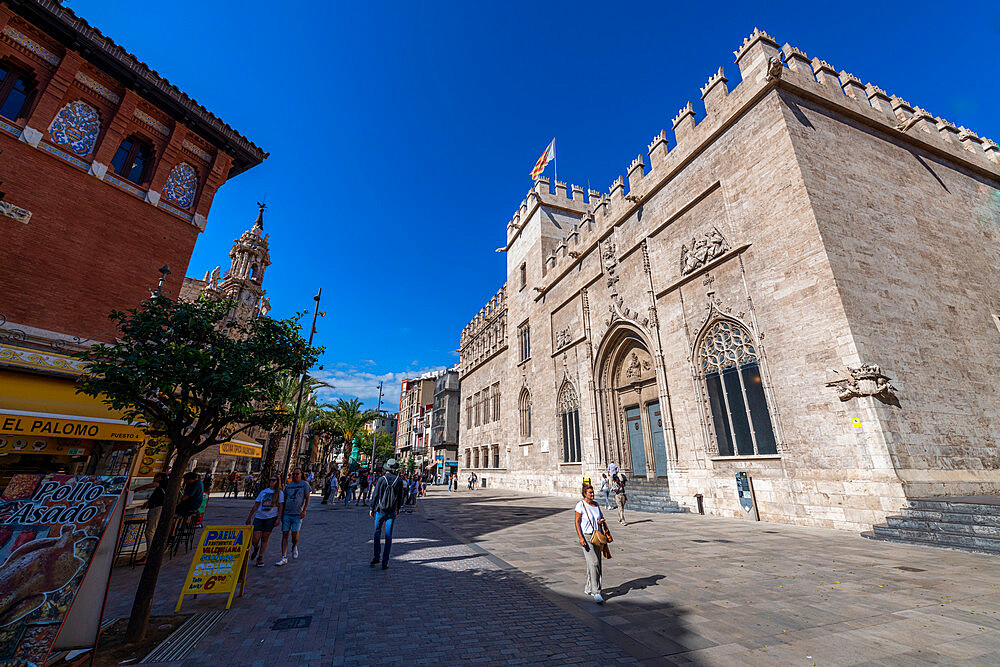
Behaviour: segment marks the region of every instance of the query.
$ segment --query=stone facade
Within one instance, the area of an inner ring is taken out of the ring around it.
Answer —
[[[413,460],[415,465],[423,463],[430,454],[431,426],[435,385],[439,372],[430,372],[418,378],[404,379],[401,384],[395,447],[397,459],[401,461]]]
[[[692,509],[699,494],[710,514],[741,515],[733,474],[746,470],[752,479],[761,519],[864,531],[917,496],[1000,492],[1000,392],[994,379],[1000,375],[1000,236],[1000,157],[996,145],[879,89],[755,30],[735,54],[741,80],[731,91],[721,67],[701,90],[706,116],[696,123],[694,104],[684,106],[673,121],[674,148],[663,131],[604,194],[540,179],[507,226],[507,283],[461,334],[462,414],[460,457],[492,485],[551,493],[577,494],[582,477],[595,477],[612,460],[632,477],[667,479],[674,499]]]

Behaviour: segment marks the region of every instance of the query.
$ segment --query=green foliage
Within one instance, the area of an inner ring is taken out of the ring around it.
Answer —
[[[383,432],[375,433],[375,462],[383,462],[394,456],[395,452],[395,444],[394,437],[390,434]],[[372,435],[368,433],[363,433],[358,437],[361,441],[359,447],[364,455],[370,456],[372,451]]]
[[[332,408],[328,416],[330,428],[340,434],[344,439],[346,443],[352,443],[355,436],[360,433],[362,426],[368,422],[379,417],[379,413],[375,410],[361,410],[361,401],[355,398],[348,401],[340,398]]]
[[[280,400],[287,375],[298,375],[314,364],[322,349],[308,346],[297,321],[256,318],[244,324],[230,320],[231,302],[201,298],[196,301],[175,301],[156,295],[132,310],[112,312],[111,319],[119,324],[120,336],[115,344],[98,344],[76,356],[88,362],[88,372],[78,380],[78,391],[98,398],[144,430],[152,438],[166,439],[179,456],[188,457],[256,426],[269,430],[291,422],[293,414]]]

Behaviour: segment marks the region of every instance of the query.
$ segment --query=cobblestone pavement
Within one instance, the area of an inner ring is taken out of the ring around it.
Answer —
[[[547,592],[620,635],[607,635],[644,664],[763,665],[851,665],[1000,664],[1000,557],[952,550],[874,542],[849,532],[695,515],[627,513],[628,527],[619,527],[612,511],[613,559],[605,562],[604,577],[607,605],[597,606],[581,594],[586,571],[572,525],[574,498],[528,496],[486,489],[454,494],[435,492],[422,507],[428,519],[527,575]]]
[[[491,664],[617,664],[638,662],[620,644],[619,633],[610,625],[605,629],[593,619],[474,546],[467,545],[423,516],[423,508],[397,518],[389,570],[370,568],[372,522],[365,508],[344,508],[341,502],[324,506],[315,495],[302,527],[301,556],[284,567],[274,567],[280,551],[280,532],[274,532],[265,557],[266,568],[250,568],[245,598],[234,598],[232,608],[181,664],[275,665],[434,664],[462,663]],[[153,605],[153,615],[171,614],[193,554],[182,552],[163,566]],[[125,567],[114,569],[106,619],[128,616],[140,570]],[[205,525],[241,524],[252,501],[211,497],[206,514]],[[226,595],[185,598],[181,613],[224,608]],[[312,615],[311,625],[306,629],[271,630],[276,619]],[[452,502],[442,491],[438,502]]]

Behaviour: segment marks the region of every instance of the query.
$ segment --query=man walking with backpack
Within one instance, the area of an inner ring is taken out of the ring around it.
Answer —
[[[406,493],[403,480],[396,474],[398,465],[395,459],[389,459],[385,464],[385,472],[375,485],[370,513],[374,520],[374,556],[370,563],[373,567],[381,561],[383,570],[387,570],[392,539],[392,529],[394,521],[403,503]],[[385,536],[385,547],[382,551],[380,540],[384,528]]]

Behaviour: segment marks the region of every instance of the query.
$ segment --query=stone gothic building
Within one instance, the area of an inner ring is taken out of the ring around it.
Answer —
[[[598,479],[610,461],[619,464],[639,493],[652,486],[669,490],[661,505],[694,508],[701,499],[708,514],[741,516],[734,475],[748,472],[761,519],[865,531],[919,496],[1000,493],[1000,154],[997,145],[788,45],[756,30],[735,53],[741,81],[731,88],[721,67],[701,90],[705,116],[697,122],[694,105],[687,103],[673,120],[673,148],[662,131],[605,194],[541,179],[521,203],[506,229],[507,282],[461,333],[461,462],[493,486],[576,495],[582,478]]]

